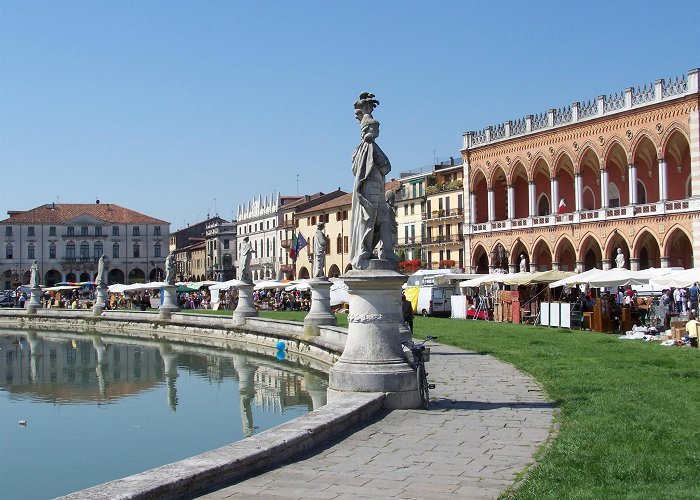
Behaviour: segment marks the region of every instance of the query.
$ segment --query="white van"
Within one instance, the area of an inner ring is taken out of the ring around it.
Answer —
[[[433,315],[443,315],[450,316],[451,312],[451,297],[454,293],[454,286],[425,285],[420,287],[418,298],[417,307],[415,312],[424,316]]]

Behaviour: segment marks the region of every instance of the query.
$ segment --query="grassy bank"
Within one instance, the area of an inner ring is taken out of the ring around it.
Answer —
[[[616,336],[558,329],[486,322],[415,317],[415,329],[418,337],[430,334],[438,336],[439,342],[492,355],[532,375],[544,388],[549,397],[559,407],[561,428],[558,436],[527,475],[519,490],[511,494],[516,498],[700,498],[700,349],[663,347],[653,343],[619,340]],[[304,314],[296,312],[262,312],[263,317],[302,321]],[[347,324],[346,316],[338,316],[341,324]]]

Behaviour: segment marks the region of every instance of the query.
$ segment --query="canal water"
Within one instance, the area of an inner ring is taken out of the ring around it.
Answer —
[[[269,356],[240,350],[220,351],[177,344],[126,341],[114,337],[82,336],[67,334],[0,331],[0,497],[4,499],[42,499],[51,498],[189,457],[237,441],[295,418],[325,403],[327,374],[296,365],[284,359],[284,353]]]

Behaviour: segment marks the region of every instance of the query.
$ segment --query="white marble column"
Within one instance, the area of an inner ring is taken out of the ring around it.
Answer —
[[[558,182],[558,177],[554,176],[550,179],[551,203],[551,214],[557,214],[558,210],[559,201]]]
[[[469,211],[470,209],[469,218],[469,223],[471,224],[475,224],[476,222],[476,195],[474,192],[470,192],[469,195]]]
[[[574,184],[575,192],[575,211],[582,211],[582,205],[583,183],[583,174],[579,173],[575,175],[575,186]]]
[[[608,181],[608,174],[607,169],[603,169],[600,176],[601,200],[601,208],[608,208],[609,204]]]
[[[668,181],[667,162],[665,158],[658,158],[658,168],[659,190],[659,197],[660,201],[666,201],[668,198]]]
[[[530,217],[534,217],[536,214],[536,186],[533,180],[528,183],[528,192],[529,214]]]
[[[515,212],[514,208],[515,199],[514,186],[508,184],[507,189],[507,219],[515,219]]]
[[[629,204],[632,205],[637,204],[638,200],[637,193],[637,169],[635,164],[628,164],[628,182]]]
[[[488,188],[488,221],[492,223],[495,219],[495,193],[493,188]]]

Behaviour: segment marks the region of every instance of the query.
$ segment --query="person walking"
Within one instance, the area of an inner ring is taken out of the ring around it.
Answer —
[[[403,320],[408,326],[412,333],[413,331],[413,321],[414,317],[413,310],[413,306],[411,302],[406,299],[405,294],[402,294],[402,310]]]

